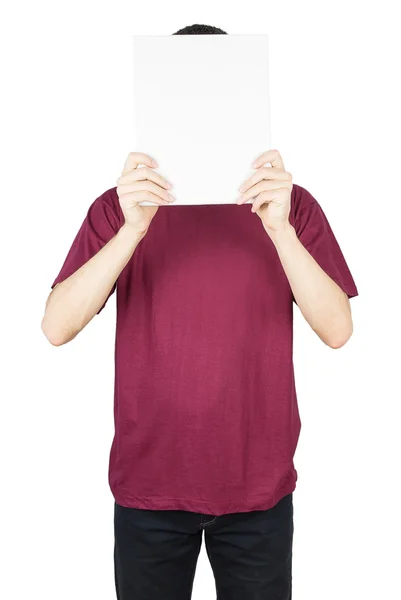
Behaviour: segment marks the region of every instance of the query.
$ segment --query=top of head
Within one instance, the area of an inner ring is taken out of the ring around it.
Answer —
[[[204,34],[208,35],[213,34],[226,34],[228,33],[219,28],[207,25],[199,24],[192,24],[194,25],[187,26],[175,32],[173,35],[200,35]]]

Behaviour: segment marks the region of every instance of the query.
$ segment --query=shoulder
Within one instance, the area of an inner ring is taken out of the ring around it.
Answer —
[[[101,193],[92,203],[90,207],[90,211],[97,215],[106,217],[110,221],[114,222],[115,227],[118,228],[122,225],[124,219],[119,200],[116,187],[112,187]]]
[[[293,186],[291,195],[290,222],[295,225],[299,220],[300,215],[305,213],[309,213],[315,209],[320,207],[316,199],[309,190],[302,186],[298,184],[293,183]]]
[[[296,212],[312,206],[317,203],[317,201],[310,191],[304,187],[298,184],[293,183],[293,186],[291,200],[292,206]]]

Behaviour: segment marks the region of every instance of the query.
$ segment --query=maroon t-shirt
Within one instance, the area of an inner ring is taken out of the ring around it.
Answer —
[[[116,502],[124,506],[148,509],[180,509],[215,515],[267,509],[296,488],[297,474],[293,461],[301,426],[298,410],[293,367],[293,295],[276,250],[257,215],[252,213],[250,205],[161,206],[146,233],[118,278],[108,297],[117,289],[114,411],[115,433],[110,452],[109,485]],[[290,219],[301,242],[329,276],[351,297],[358,295],[354,281],[322,208],[306,188],[293,184]],[[115,187],[106,191],[92,203],[53,286],[68,277],[86,262],[116,234],[124,221]]]

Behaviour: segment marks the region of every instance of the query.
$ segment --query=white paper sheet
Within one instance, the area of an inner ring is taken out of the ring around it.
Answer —
[[[238,186],[253,173],[252,162],[260,154],[270,148],[269,70],[268,65],[268,35],[210,35],[133,36],[134,150],[148,154],[158,161],[157,171],[173,184],[171,192],[177,200],[169,206],[184,204],[213,204],[234,203],[239,194]]]

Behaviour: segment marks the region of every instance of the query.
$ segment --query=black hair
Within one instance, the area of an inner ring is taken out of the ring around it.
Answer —
[[[194,25],[187,26],[175,32],[173,35],[190,35],[211,34],[226,34],[228,33],[219,28],[207,25],[199,24],[192,24]]]

